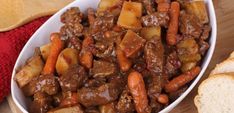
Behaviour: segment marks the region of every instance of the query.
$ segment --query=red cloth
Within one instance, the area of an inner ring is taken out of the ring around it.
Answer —
[[[46,16],[48,17],[43,17],[35,20],[18,28],[14,29],[10,31],[4,32],[0,32],[0,103],[10,92],[10,83],[12,71],[16,60],[21,50],[27,41],[38,28],[50,17]]]

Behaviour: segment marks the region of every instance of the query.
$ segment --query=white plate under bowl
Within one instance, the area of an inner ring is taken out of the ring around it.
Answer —
[[[34,49],[36,47],[38,47],[49,42],[49,38],[50,34],[54,32],[58,32],[62,24],[60,21],[60,15],[64,12],[71,7],[78,6],[83,13],[88,7],[96,8],[99,2],[99,0],[75,0],[75,1],[64,8],[62,9],[54,15],[37,30],[32,37],[31,37],[22,50],[17,60],[13,70],[11,82],[11,91],[13,100],[22,112],[27,113],[28,111],[28,107],[29,99],[24,96],[21,90],[16,83],[13,78],[15,77],[16,71],[21,65],[23,65],[28,58],[33,55]],[[170,111],[171,110],[184,99],[197,83],[202,76],[206,69],[211,59],[215,47],[217,31],[216,18],[212,0],[205,0],[209,14],[210,26],[211,24],[212,29],[211,34],[209,40],[210,47],[206,55],[203,60],[202,66],[202,69],[200,73],[185,92],[178,98],[168,106],[159,112],[161,113],[165,113]]]

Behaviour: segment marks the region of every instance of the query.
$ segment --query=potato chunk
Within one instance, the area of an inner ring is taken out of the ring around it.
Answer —
[[[130,30],[128,30],[121,42],[120,45],[120,47],[124,52],[127,57],[133,57],[137,55],[137,53],[139,53],[142,48],[143,47],[145,43],[145,39],[142,38],[134,32]]]
[[[129,2],[125,1],[124,3],[117,23],[118,25],[128,29],[138,29],[142,28],[141,24],[141,20],[140,19],[142,15],[142,5],[141,3],[133,2]]]
[[[66,72],[69,67],[78,63],[78,51],[75,49],[69,48],[64,49],[59,55],[56,63],[56,70],[59,75],[65,74],[63,73]]]
[[[208,14],[206,8],[206,6],[204,0],[200,0],[202,1],[191,1],[185,4],[186,11],[190,13],[195,15],[197,18],[198,16],[198,18],[202,24],[208,23],[209,21]]]
[[[40,55],[36,55],[32,57],[28,60],[27,61],[25,65],[19,70],[15,76],[15,80],[16,80],[20,88],[21,88],[28,84],[32,79],[33,78],[40,75],[41,72],[44,66],[44,63]]]
[[[101,12],[113,7],[119,4],[121,0],[101,0],[98,6],[97,12]]]
[[[148,41],[149,40],[154,36],[159,37],[160,39],[161,35],[161,27],[159,26],[155,26],[157,27],[146,27],[142,28],[140,32],[140,36],[142,36],[142,38],[146,39]]]
[[[49,55],[51,46],[51,43],[47,43],[49,44],[46,44],[40,47],[41,54],[44,60],[45,61],[46,61]]]

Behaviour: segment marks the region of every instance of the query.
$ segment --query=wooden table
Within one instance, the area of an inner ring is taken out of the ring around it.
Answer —
[[[202,78],[199,83],[191,92],[178,106],[173,109],[170,113],[197,113],[197,111],[193,102],[193,99],[194,97],[197,93],[197,88],[201,81],[208,77],[210,71],[214,68],[215,64],[216,64],[227,58],[229,54],[233,51],[234,51],[234,6],[233,8],[234,1],[232,0],[213,0],[215,8],[217,20],[218,28],[218,32],[216,48],[214,54],[205,74]],[[14,110],[14,112],[11,111],[9,106],[7,105],[7,101],[3,102],[5,103],[0,104],[0,112],[9,113],[16,113],[17,110]],[[12,105],[12,101],[11,98],[8,98],[9,104],[10,104],[12,109],[15,109],[14,105]]]

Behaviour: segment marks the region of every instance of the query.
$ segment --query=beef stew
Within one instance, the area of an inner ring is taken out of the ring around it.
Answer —
[[[29,112],[38,113],[50,113],[65,112],[69,113],[73,111],[89,113],[132,113],[136,112],[141,113],[153,113],[158,112],[170,104],[184,92],[193,80],[199,73],[201,69],[201,63],[209,47],[208,39],[211,29],[207,20],[200,18],[204,15],[208,17],[205,8],[198,10],[191,8],[203,6],[200,1],[198,5],[195,1],[159,0],[133,0],[131,1],[117,0],[110,1],[106,0],[101,0],[96,12],[93,8],[87,9],[87,14],[83,14],[78,7],[74,7],[67,10],[61,17],[61,21],[64,25],[61,27],[60,32],[51,34],[51,42],[40,47],[40,52],[27,61],[26,65],[21,68],[16,75],[15,80],[22,89],[26,96],[32,99],[32,105]],[[200,10],[205,10],[204,14],[199,15],[198,11],[202,13]],[[22,77],[22,72],[26,72]]]

